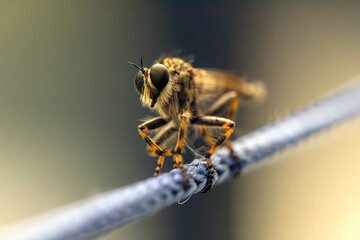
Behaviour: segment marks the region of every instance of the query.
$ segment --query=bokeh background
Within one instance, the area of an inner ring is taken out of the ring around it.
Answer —
[[[240,109],[237,126],[245,133],[257,128],[307,104],[343,84],[360,72],[360,1],[354,1],[140,1],[1,1],[0,3],[0,226],[5,225],[86,197],[144,179],[153,174],[155,160],[146,154],[145,144],[138,135],[136,128],[142,118],[153,114],[141,107],[138,95],[132,85],[136,71],[127,61],[139,62],[142,54],[147,67],[162,54],[181,49],[184,56],[195,55],[195,67],[207,67],[242,70],[252,79],[264,81],[268,89],[267,102],[254,107]],[[102,238],[106,240],[121,239],[360,239],[360,120],[355,120],[314,137],[272,158],[271,162],[254,169],[240,178],[215,188],[208,194],[198,194],[184,205],[177,205],[131,224]]]

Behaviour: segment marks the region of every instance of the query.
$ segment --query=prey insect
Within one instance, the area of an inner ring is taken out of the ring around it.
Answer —
[[[204,155],[208,169],[207,184],[201,192],[208,192],[212,187],[214,179],[214,169],[210,160],[211,156],[220,146],[225,145],[229,150],[234,160],[240,167],[240,161],[232,149],[228,140],[236,125],[232,118],[240,102],[258,98],[264,94],[264,86],[258,82],[250,83],[241,76],[217,70],[193,68],[190,63],[178,58],[167,57],[160,59],[150,68],[144,68],[142,57],[140,66],[130,63],[138,69],[134,80],[134,84],[143,105],[158,112],[160,116],[151,119],[138,126],[139,133],[146,143],[149,154],[157,157],[157,164],[154,175],[159,175],[166,156],[173,156],[174,168],[180,169],[184,180],[184,187],[188,186],[188,177],[185,171],[182,154],[188,126],[193,126],[199,133],[209,148]],[[213,138],[209,133],[209,128],[218,128],[222,131],[219,137]],[[168,144],[176,136],[176,143],[172,149]],[[220,118],[219,113],[225,109],[227,111],[226,116]],[[147,133],[151,131],[159,131],[153,138]]]

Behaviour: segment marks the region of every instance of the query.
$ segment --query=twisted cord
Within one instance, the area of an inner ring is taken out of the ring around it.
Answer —
[[[184,190],[182,186],[182,176],[178,169],[117,189],[86,199],[10,226],[0,230],[0,239],[29,240],[92,239],[114,229],[173,204],[180,200],[199,192],[206,184],[207,166],[203,159],[198,159],[184,166],[190,178],[190,189]],[[234,149],[242,161],[242,171],[269,156],[291,145],[307,138],[315,133],[326,129],[333,125],[360,114],[360,76],[355,84],[286,117],[276,122],[272,123],[238,139],[232,143]],[[228,151],[223,148],[213,155],[211,159],[215,170],[215,185],[232,178],[237,172],[237,167],[229,156]]]

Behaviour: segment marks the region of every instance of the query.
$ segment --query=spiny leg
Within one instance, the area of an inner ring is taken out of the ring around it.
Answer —
[[[208,108],[204,111],[203,115],[210,116],[219,116],[220,112],[222,112],[223,108],[227,108],[230,104],[230,108],[229,108],[227,113],[226,118],[231,120],[234,112],[236,111],[238,103],[238,93],[235,91],[229,91],[221,96],[221,97],[212,103],[209,108]],[[211,147],[215,144],[215,139],[210,136],[207,131],[206,127],[200,127],[200,132],[201,136],[206,144]],[[231,148],[231,144],[226,144],[226,147]]]
[[[232,158],[236,165],[236,171],[235,176],[237,176],[240,174],[241,166],[241,161],[233,149],[229,141],[227,141],[226,140],[225,145],[228,149]],[[237,109],[238,108],[239,100],[237,96],[231,99],[230,107],[226,117],[228,119],[232,119],[234,113]]]
[[[210,105],[210,107],[206,109],[203,113],[204,115],[209,116],[218,116],[222,109],[230,105],[230,109],[228,111],[228,115],[230,114],[232,115],[235,110],[236,110],[237,106],[232,106],[234,101],[238,102],[238,95],[236,91],[230,91],[224,94]],[[229,119],[231,118],[226,117]]]
[[[165,155],[167,156],[172,155],[171,150],[164,150],[157,145],[145,132],[150,130],[154,130],[164,126],[165,125],[171,120],[160,117],[156,117],[138,126],[138,129],[139,133],[143,139],[148,145],[149,146],[148,150],[150,154],[159,156],[158,157],[157,164],[157,166],[155,170],[154,176],[157,176],[160,172],[163,165]]]
[[[235,123],[231,120],[224,118],[213,116],[203,116],[192,119],[191,123],[195,125],[206,127],[219,127],[224,129],[223,134],[223,135],[216,140],[216,142],[205,155],[205,159],[207,163],[209,169],[209,173],[210,173],[207,178],[208,183],[207,186],[200,192],[207,192],[212,188],[214,177],[214,171],[210,158],[215,151],[227,140],[233,131],[235,126]]]
[[[188,188],[189,186],[189,178],[185,171],[184,166],[182,155],[182,150],[184,143],[185,134],[186,126],[186,118],[184,113],[181,117],[181,122],[178,134],[177,143],[175,147],[173,152],[174,162],[174,168],[179,168],[182,174],[183,178],[183,184],[185,188]]]
[[[170,122],[166,124],[162,130],[153,137],[154,142],[159,146],[161,146],[171,139],[175,134],[177,130],[177,128]],[[156,176],[160,174],[161,168],[162,168],[165,156],[160,156],[158,157],[157,166],[155,170],[154,176]],[[152,155],[157,155],[153,153],[150,146],[147,147],[149,148],[147,148],[151,156]],[[166,150],[167,156],[173,154],[169,151],[171,150]]]
[[[237,96],[233,97],[232,97],[229,110],[226,117],[228,119],[232,119],[234,113],[237,109],[239,101]]]
[[[236,166],[236,170],[234,178],[240,174],[241,165],[241,161],[233,149],[229,141],[226,141],[224,144],[225,147],[227,147],[230,153],[230,155],[234,162]],[[215,139],[210,136],[205,127],[202,127],[200,131],[201,131],[202,137],[204,141],[207,145],[211,147],[214,143]]]
[[[226,116],[227,119],[232,119],[234,113],[237,109],[239,102],[239,98],[237,92],[233,91],[231,91],[225,94],[211,105],[205,112],[206,115],[215,115],[219,112],[220,112],[222,108],[228,106],[226,105],[230,105],[228,112]],[[227,140],[224,144],[228,149],[232,158],[236,164],[237,166],[237,171],[235,174],[235,176],[239,175],[241,167],[241,160],[236,154],[231,145]],[[209,140],[213,138],[209,137],[205,128],[202,129],[201,130],[202,136],[205,142],[208,144]]]

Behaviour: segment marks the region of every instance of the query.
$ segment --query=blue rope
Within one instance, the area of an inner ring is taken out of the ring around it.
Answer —
[[[199,192],[206,184],[207,167],[203,159],[198,159],[184,166],[190,178],[190,187],[186,192],[182,186],[182,176],[179,170],[173,170],[157,177],[153,177],[139,182],[95,196],[59,209],[10,226],[0,230],[0,239],[9,240],[42,240],[91,239],[101,235],[112,229],[123,226],[128,223],[173,204],[180,200]],[[360,84],[359,80],[356,84],[319,101],[276,122],[263,127],[256,131],[240,138],[233,142],[234,149],[242,161],[242,171],[269,156],[291,145],[307,138],[315,133],[326,129],[333,125],[360,114]],[[225,148],[215,153],[211,159],[215,170],[215,185],[219,184],[232,178],[236,172],[236,167]]]

